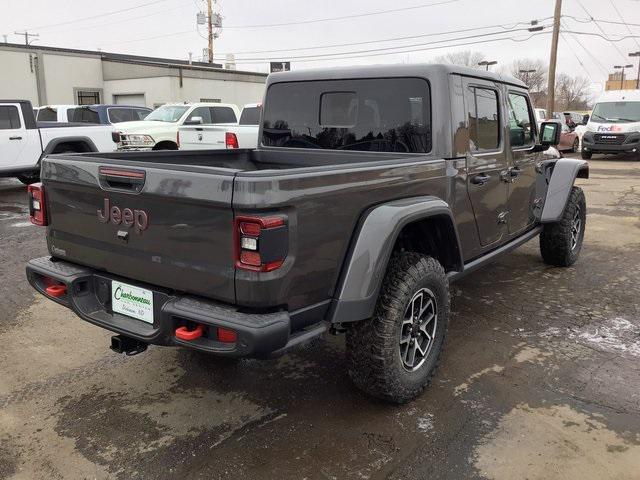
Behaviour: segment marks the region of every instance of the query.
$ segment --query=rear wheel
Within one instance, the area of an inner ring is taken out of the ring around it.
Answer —
[[[430,382],[438,363],[443,347],[449,315],[449,301],[448,280],[440,263],[431,257],[415,253],[401,253],[390,261],[373,318],[369,320],[356,322],[348,327],[346,339],[349,374],[356,386],[375,397],[395,403],[404,403],[418,396]]]
[[[576,137],[573,143],[571,151],[573,153],[577,152],[579,150],[579,146],[580,142],[578,138]]]
[[[583,243],[586,220],[586,201],[582,189],[578,187],[573,187],[569,196],[563,215],[558,222],[546,224],[540,236],[540,246],[541,254],[545,263],[556,266],[565,267],[573,265],[578,258]]]

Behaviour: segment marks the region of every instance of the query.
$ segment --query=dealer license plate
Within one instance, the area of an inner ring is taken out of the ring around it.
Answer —
[[[148,290],[116,281],[112,281],[112,308],[114,312],[129,316],[147,323],[153,324],[153,292]]]

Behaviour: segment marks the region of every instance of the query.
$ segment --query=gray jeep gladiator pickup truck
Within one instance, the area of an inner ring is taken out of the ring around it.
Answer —
[[[346,332],[346,354],[353,383],[371,395],[394,402],[405,402],[420,394],[432,376],[442,350],[449,314],[449,283],[537,236],[544,261],[557,267],[574,264],[582,246],[586,215],[585,196],[574,183],[576,177],[588,178],[588,162],[561,158],[551,146],[559,143],[559,123],[543,123],[539,134],[526,86],[518,80],[476,70],[440,65],[396,65],[279,73],[268,77],[257,150],[234,150],[51,155],[42,161],[41,184],[29,187],[31,220],[46,227],[49,256],[29,261],[26,276],[36,291],[71,309],[84,320],[116,333],[111,349],[130,354],[142,352],[148,344],[186,347],[225,357],[271,356],[328,332]]]

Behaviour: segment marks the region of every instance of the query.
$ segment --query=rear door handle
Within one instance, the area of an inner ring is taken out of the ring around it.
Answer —
[[[22,140],[22,137],[20,136],[12,136],[14,137],[10,137],[9,140]]]
[[[475,185],[480,185],[480,186],[484,185],[490,180],[491,176],[485,173],[481,173],[481,174],[476,175],[471,179],[471,183]]]

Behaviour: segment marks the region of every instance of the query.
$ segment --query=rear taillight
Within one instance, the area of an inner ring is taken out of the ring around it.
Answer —
[[[112,133],[112,139],[114,143],[120,143],[121,139],[120,132],[115,131],[113,132]]]
[[[261,272],[270,272],[281,267],[288,253],[288,231],[284,217],[280,216],[256,217],[240,216],[235,218],[234,235],[236,258],[236,268]]]
[[[232,132],[226,132],[225,135],[225,140],[226,148],[229,149],[238,149],[239,147],[239,143],[236,134]]]
[[[34,224],[40,226],[47,226],[47,221],[44,189],[42,183],[36,183],[28,186],[28,198],[30,221]]]

